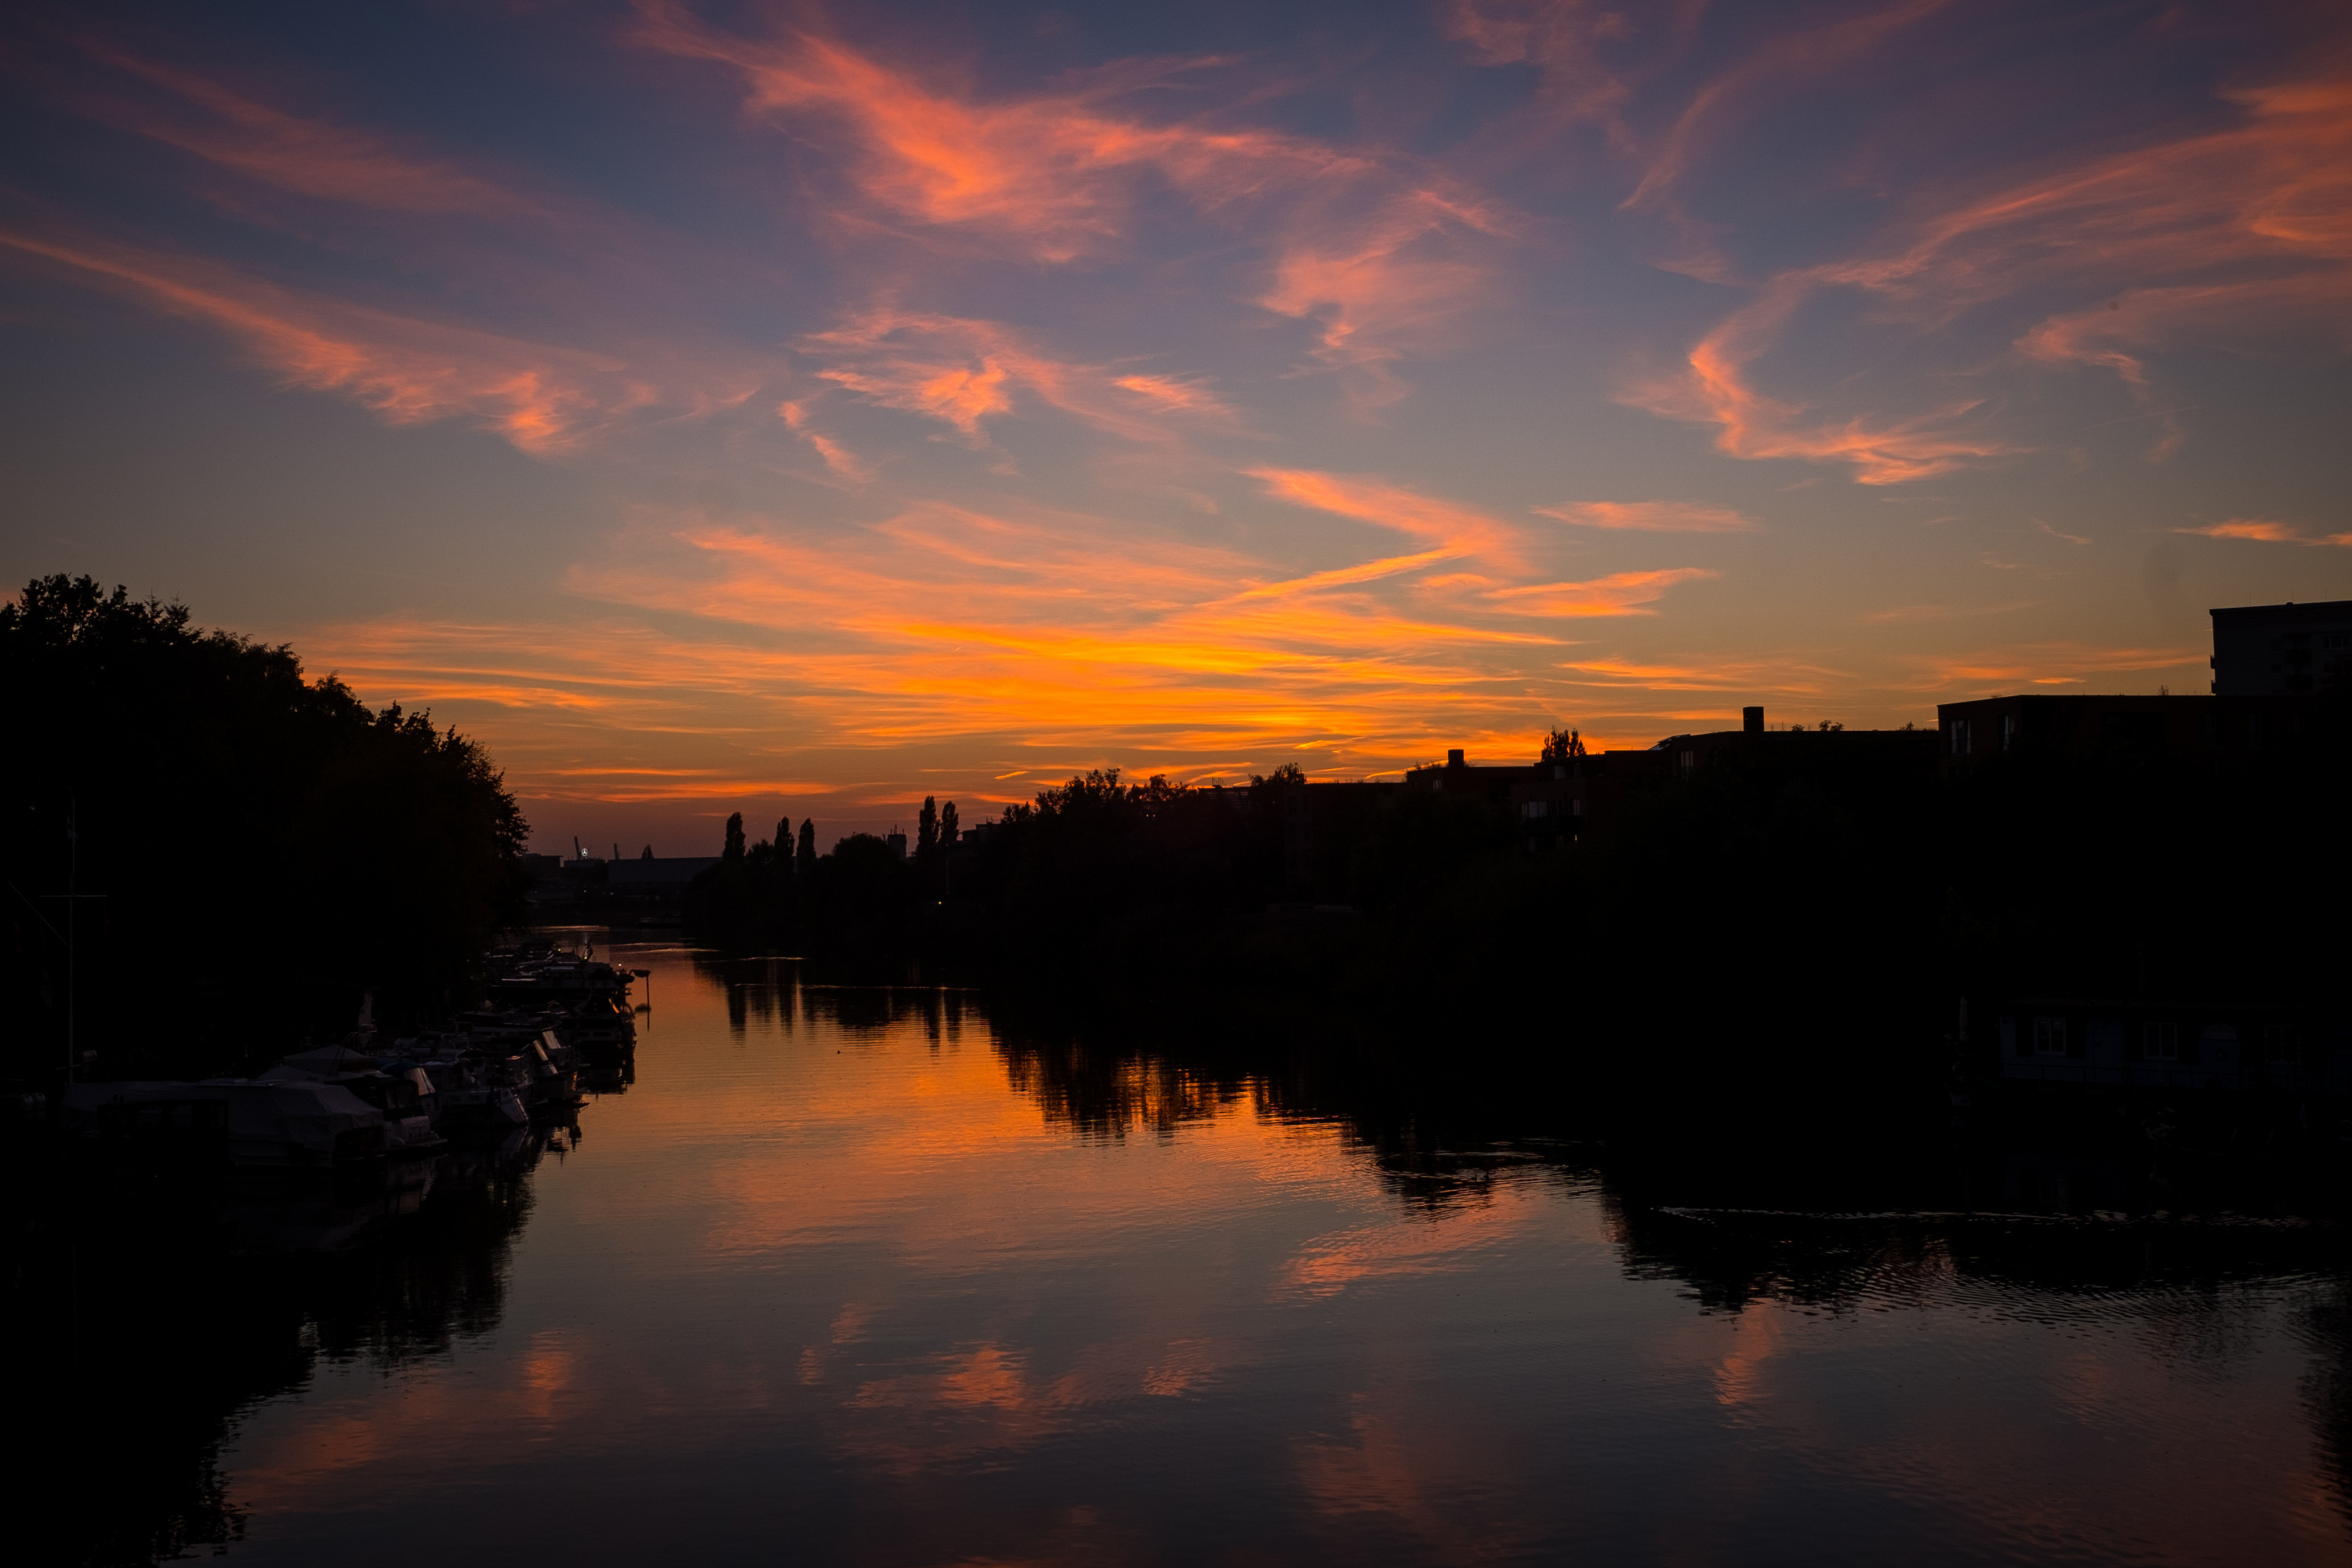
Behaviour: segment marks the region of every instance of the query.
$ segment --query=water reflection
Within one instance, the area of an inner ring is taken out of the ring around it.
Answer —
[[[97,1562],[222,1540],[240,1558],[358,1563],[551,1551],[592,1563],[775,1552],[852,1562],[1551,1558],[1579,1552],[1613,1561],[2341,1561],[2351,1542],[2352,1326],[2338,1231],[2326,1198],[2292,1177],[2048,1142],[2011,1148],[1933,1128],[1826,1134],[1673,1118],[1628,1129],[1561,1095],[1465,1075],[1437,1082],[1365,1041],[1240,1028],[1101,1031],[940,989],[830,987],[787,961],[733,963],[648,947],[625,961],[656,970],[631,1092],[592,1104],[577,1131],[436,1169],[426,1187],[229,1192],[177,1203],[94,1265],[47,1219],[19,1227],[18,1291],[42,1343],[74,1335],[109,1407],[152,1414],[135,1445],[67,1398],[76,1446]]]
[[[350,1363],[385,1376],[496,1330],[504,1308],[511,1247],[530,1215],[532,1168],[572,1146],[576,1128],[520,1130],[500,1143],[320,1178],[248,1173],[227,1174],[173,1163],[131,1168],[19,1146],[11,1180],[9,1340],[24,1352],[17,1416],[25,1496],[52,1500],[74,1563],[144,1563],[240,1541],[249,1516],[222,1473],[220,1447],[243,1412],[308,1385],[321,1364]]]

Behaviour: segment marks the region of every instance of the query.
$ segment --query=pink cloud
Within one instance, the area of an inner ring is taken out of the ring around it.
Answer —
[[[1198,384],[1173,377],[1116,374],[1110,367],[1062,359],[1036,348],[1025,334],[1001,322],[900,310],[885,304],[851,314],[839,327],[802,339],[802,352],[829,363],[816,374],[877,405],[920,415],[951,426],[976,445],[985,441],[984,423],[1016,412],[1016,396],[1026,396],[1105,432],[1139,443],[1166,443],[1175,436],[1170,419],[1223,420],[1231,412]]]
[[[296,294],[191,258],[143,256],[0,230],[0,246],[135,298],[151,308],[214,326],[238,340],[254,358],[298,386],[347,395],[394,425],[454,417],[469,418],[525,450],[544,455],[565,449],[622,415],[656,401],[658,393],[617,359]]]
[[[2225,341],[2252,330],[2305,329],[2312,321],[2340,340],[2352,299],[2352,84],[2326,78],[2232,93],[2242,117],[2237,127],[2065,162],[1970,195],[1931,189],[1916,195],[1901,244],[1881,254],[1783,271],[1702,338],[1674,371],[1629,380],[1619,400],[1671,417],[1717,426],[1717,447],[1735,457],[1846,462],[1863,484],[1902,484],[2023,449],[1988,429],[1985,399],[1958,396],[1909,415],[1832,418],[1759,387],[1754,368],[1778,343],[1799,307],[1826,290],[1853,290],[1875,302],[1885,319],[1946,330],[1966,313],[2053,287],[2090,292],[2095,302],[2027,326],[2014,345],[2024,359],[2113,370],[2145,406],[2152,389],[2142,350],[2188,340]],[[2168,413],[2152,457],[2169,455],[2181,437]],[[1677,178],[1681,165],[1670,155],[1653,168],[1652,182]]]
[[[1271,284],[1256,301],[1270,310],[1317,323],[1316,360],[1331,369],[1350,374],[1357,407],[1370,410],[1397,402],[1405,391],[1388,366],[1411,353],[1441,347],[1461,314],[1488,300],[1493,266],[1477,251],[1478,243],[1507,237],[1507,217],[1492,206],[1421,188],[1380,203],[1360,218],[1307,212],[1278,244]]]
[[[1494,267],[1479,246],[1507,236],[1512,224],[1498,206],[1394,155],[1360,153],[1268,130],[1152,122],[1114,112],[1110,100],[1184,68],[1106,72],[1097,89],[982,100],[940,89],[826,37],[802,32],[761,41],[711,30],[674,5],[646,3],[641,38],[650,47],[724,65],[743,78],[752,114],[800,126],[823,122],[847,133],[849,209],[1008,243],[1042,262],[1069,264],[1123,246],[1132,234],[1134,206],[1152,186],[1171,191],[1220,226],[1248,225],[1270,255],[1255,303],[1314,326],[1316,363],[1343,374],[1359,408],[1381,407],[1403,395],[1391,364],[1439,343],[1461,312],[1488,300]],[[970,422],[997,409],[986,390],[974,389]]]
[[[649,47],[723,64],[744,79],[749,111],[762,117],[824,116],[846,131],[857,161],[852,180],[858,201],[925,224],[1006,234],[1045,260],[1066,263],[1122,236],[1139,175],[1155,174],[1202,206],[1216,207],[1282,185],[1359,172],[1365,162],[1318,143],[1269,132],[1150,123],[1109,112],[1106,97],[1141,85],[1131,74],[1111,77],[1100,91],[1056,93],[985,102],[941,91],[828,37],[805,31],[762,40],[725,34],[701,24],[677,5],[646,3],[639,37]]]

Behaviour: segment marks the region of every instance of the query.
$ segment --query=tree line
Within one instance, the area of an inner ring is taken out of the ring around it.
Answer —
[[[53,1078],[64,1062],[69,1004],[76,1048],[97,1054],[86,1073],[117,1078],[236,1071],[270,1060],[306,1036],[329,1038],[349,1027],[370,993],[379,1019],[395,1025],[436,1016],[468,998],[493,932],[526,921],[525,820],[491,760],[476,742],[396,705],[372,710],[334,676],[308,679],[293,649],[193,626],[187,608],[60,574],[35,579],[0,610],[0,699],[11,762],[0,773],[0,860],[6,879],[5,981],[17,1018],[5,1045],[6,1073],[22,1081]]]
[[[1307,783],[1295,767],[1225,790],[1091,771],[1042,792],[951,847],[925,836],[904,861],[869,835],[764,873],[757,848],[712,868],[688,902],[688,930],[705,939],[948,979],[985,980],[1010,995],[1172,1007],[1356,1015],[1424,1039],[1501,1056],[1564,1053],[1586,1067],[1670,1076],[1684,1068],[1853,1083],[1942,1068],[1934,1045],[1954,1024],[1959,1000],[2057,994],[2339,1005],[2348,911],[2336,894],[2352,860],[2352,824],[2339,806],[2352,730],[2340,708],[2252,765],[2207,770],[2126,751],[2090,758],[2000,758],[1940,775],[1929,756],[1842,746],[1763,748],[1630,794],[1610,817],[1561,853],[1531,856],[1507,808],[1481,797],[1396,788],[1360,813],[1342,844],[1319,846],[1342,907],[1302,907],[1285,862],[1286,802]],[[1545,738],[1545,755],[1565,763],[1585,754],[1572,730]]]

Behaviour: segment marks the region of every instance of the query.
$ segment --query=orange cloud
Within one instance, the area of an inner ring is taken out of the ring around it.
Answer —
[[[749,110],[759,116],[823,114],[847,130],[859,161],[854,184],[861,201],[926,224],[1011,236],[1043,260],[1068,261],[1120,236],[1137,177],[1153,174],[1204,206],[1214,207],[1281,185],[1356,173],[1368,166],[1362,160],[1273,132],[1153,125],[1108,113],[1104,96],[1144,84],[1132,74],[1109,79],[1101,89],[982,103],[940,91],[829,38],[806,32],[758,41],[707,28],[674,4],[646,3],[639,37],[651,47],[725,65],[743,77]]]
[[[1305,470],[1257,468],[1246,471],[1264,484],[1270,494],[1292,503],[1367,521],[1430,542],[1443,556],[1478,555],[1515,563],[1519,544],[1513,530],[1483,513],[1448,502],[1433,500],[1385,483]]]
[[[1818,280],[1812,274],[1794,274],[1775,281],[1751,304],[1727,318],[1692,348],[1681,371],[1635,381],[1618,391],[1617,401],[1672,418],[1717,425],[1717,449],[1738,458],[1842,461],[1851,466],[1857,482],[1877,486],[1909,482],[1953,471],[1970,461],[2019,451],[2003,439],[1966,430],[1964,421],[1982,405],[1980,400],[1958,401],[1903,420],[1857,416],[1840,422],[1810,417],[1805,407],[1768,395],[1750,384],[1748,367],[1772,347],[1780,329]]]
[[[79,280],[99,282],[164,312],[204,322],[236,337],[256,359],[299,386],[347,395],[395,425],[454,417],[469,418],[527,451],[546,455],[572,446],[590,431],[659,396],[618,359],[298,295],[193,258],[146,257],[0,230],[0,246],[65,269]]]
[[[1955,398],[1912,416],[1830,418],[1758,389],[1753,374],[1800,306],[1827,289],[1857,290],[1895,319],[1943,330],[1971,311],[2053,287],[2090,295],[2092,302],[2024,327],[2014,346],[2026,360],[2098,366],[2114,372],[2145,405],[2151,384],[2139,349],[2189,339],[2226,340],[2252,330],[2321,330],[2344,338],[2352,289],[2352,84],[2331,77],[2231,93],[2243,116],[2237,127],[2062,163],[1979,195],[1922,192],[1905,243],[1886,253],[1783,271],[1699,342],[1675,371],[1630,381],[1620,400],[1666,416],[1718,425],[1717,447],[1731,456],[1848,462],[1862,483],[1901,484],[2023,448],[1982,428],[1990,414],[1982,398]],[[1670,151],[1630,204],[1641,205],[1686,166]],[[2169,414],[2156,414],[2168,423],[2150,455],[2168,456],[2181,439]],[[1906,18],[1927,9],[1916,5],[1886,16]]]
[[[1431,189],[1412,189],[1380,204],[1362,218],[1351,220],[1310,213],[1279,245],[1271,286],[1257,300],[1265,309],[1317,322],[1318,342],[1313,355],[1328,368],[1352,374],[1357,407],[1367,410],[1398,401],[1405,390],[1387,366],[1410,353],[1437,346],[1461,313],[1484,300],[1492,268],[1470,248],[1475,241],[1507,237],[1507,219],[1492,205],[1449,197]]]
[[[1569,582],[1494,589],[1485,594],[1487,600],[1516,614],[1551,616],[1599,616],[1655,614],[1648,605],[1664,595],[1668,588],[1685,582],[1718,577],[1718,572],[1695,568],[1622,573],[1586,582]]]
[[[752,114],[803,123],[816,116],[847,132],[854,164],[848,174],[852,206],[971,236],[1002,238],[1046,263],[1069,263],[1124,242],[1149,182],[1176,194],[1204,216],[1228,225],[1255,216],[1272,255],[1267,283],[1255,296],[1263,308],[1314,324],[1318,363],[1348,375],[1351,397],[1364,409],[1395,402],[1404,392],[1389,365],[1440,341],[1456,316],[1485,299],[1493,267],[1473,251],[1477,242],[1507,237],[1512,226],[1498,206],[1392,156],[1372,156],[1267,130],[1148,122],[1111,112],[1108,100],[1181,74],[1181,65],[1106,72],[1094,89],[984,101],[940,90],[830,38],[805,32],[759,41],[709,29],[675,5],[645,0],[640,39],[651,47],[724,65],[743,78]],[[971,419],[999,410],[982,391],[971,401]],[[961,379],[933,395],[943,405],[962,395]]]
[[[1104,367],[1056,358],[1034,347],[1025,335],[999,322],[900,310],[883,305],[853,314],[836,328],[802,339],[802,352],[830,363],[816,374],[877,405],[920,415],[954,426],[976,446],[985,441],[984,421],[1015,413],[1016,394],[1078,418],[1097,429],[1138,443],[1165,443],[1173,436],[1168,417],[1223,416],[1226,410],[1197,387],[1174,378],[1114,374]]]
[[[1182,378],[1161,375],[1130,374],[1114,378],[1111,384],[1138,397],[1158,411],[1195,416],[1226,422],[1235,416],[1233,409],[1208,390],[1206,378]]]
[[[1921,672],[1909,689],[1923,691],[1945,690],[1958,687],[1980,689],[2026,684],[2078,684],[2094,676],[2111,677],[2119,673],[2151,675],[2183,669],[2202,669],[2208,650],[2192,647],[2160,648],[2105,647],[2080,643],[2060,642],[2013,646],[1965,653],[1935,655],[1913,661]]]
[[[2289,543],[2301,545],[2352,547],[2352,532],[2314,537],[2281,521],[2266,519],[2241,518],[2204,526],[2177,528],[2172,531],[2213,538]]]
[[[1740,532],[1755,531],[1759,525],[1736,510],[1673,502],[1622,502],[1591,501],[1531,509],[1538,514],[1578,525],[1613,530],[1693,532]]]
[[[1239,550],[1094,514],[912,504],[863,529],[751,529],[688,517],[632,533],[610,563],[574,570],[570,589],[608,607],[567,624],[499,627],[385,623],[320,630],[307,644],[376,700],[486,705],[498,713],[499,755],[518,787],[537,798],[706,799],[777,784],[781,770],[759,736],[791,735],[791,754],[956,740],[975,778],[1028,767],[1041,752],[1200,772],[1236,756],[1307,755],[1325,773],[1391,771],[1465,741],[1512,754],[1552,716],[1533,692],[1568,688],[1557,666],[1564,640],[1546,621],[1646,616],[1675,585],[1713,574],[1684,567],[1555,582],[1525,565],[1517,531],[1473,510],[1369,479],[1266,468],[1255,475],[1274,498],[1361,522],[1423,547],[1395,554],[1374,547],[1309,572],[1277,574]]]

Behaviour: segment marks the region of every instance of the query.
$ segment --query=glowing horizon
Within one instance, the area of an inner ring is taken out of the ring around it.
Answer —
[[[1927,722],[1936,702],[2005,689],[2201,689],[2208,605],[2352,596],[2342,442],[2352,341],[2352,26],[2319,7],[2180,12],[1937,4],[1620,7],[1533,0],[1125,18],[976,6],[855,10],[644,1],[470,17],[427,10],[363,22],[264,6],[191,26],[173,11],[30,11],[6,26],[17,144],[0,221],[11,342],[11,577],[87,571],[298,651],[373,701],[425,705],[490,746],[541,837],[698,853],[728,811],[887,828],[926,794],[961,801],[968,822],[1086,766],[1227,781],[1295,761],[1318,778],[1389,775],[1455,747],[1516,759],[1556,724],[1621,747],[1765,707],[1774,721]]]

